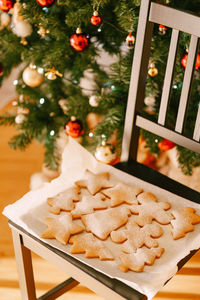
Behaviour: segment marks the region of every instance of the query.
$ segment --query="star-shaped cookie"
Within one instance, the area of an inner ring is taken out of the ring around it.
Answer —
[[[98,193],[99,194],[97,194],[93,196],[91,195],[83,196],[81,201],[78,203],[76,205],[75,209],[72,210],[71,213],[74,219],[75,218],[80,218],[82,214],[83,215],[88,214],[94,212],[94,210],[102,209],[106,209],[108,206],[105,201],[102,200],[106,198],[104,196]]]
[[[48,198],[47,201],[50,206],[50,211],[55,214],[59,214],[61,210],[62,211],[70,211],[75,207],[74,202],[76,202],[80,200],[77,187],[71,187],[52,198]]]
[[[114,207],[119,205],[123,203],[130,204],[137,204],[138,202],[136,196],[143,191],[142,189],[132,185],[128,185],[124,183],[119,183],[113,187],[102,191],[102,193],[106,196],[110,198],[111,203],[111,207]]]
[[[75,183],[77,186],[87,188],[92,195],[96,194],[98,192],[103,188],[108,188],[113,186],[114,185],[109,182],[109,174],[108,172],[104,172],[96,174],[95,174],[88,170],[86,170],[85,173],[85,179],[77,181]]]
[[[65,212],[61,212],[61,214],[59,215],[53,215],[52,217],[48,217],[45,221],[48,227],[41,235],[41,238],[48,239],[55,239],[62,243],[63,244],[67,244],[67,243],[69,239],[72,234],[76,234],[81,232],[84,231],[84,227],[77,224],[72,220],[72,217],[70,213]]]

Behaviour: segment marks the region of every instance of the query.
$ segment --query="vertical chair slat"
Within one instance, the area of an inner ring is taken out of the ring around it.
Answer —
[[[199,104],[198,109],[197,115],[196,119],[194,131],[193,135],[193,139],[197,141],[198,143],[200,140],[200,106]]]
[[[139,130],[133,130],[133,120],[135,115],[135,111],[142,107],[144,99],[146,77],[149,59],[149,55],[151,43],[153,28],[153,23],[148,21],[148,16],[150,8],[150,1],[141,1],[140,14],[134,54],[130,84],[128,100],[127,104],[122,144],[121,161],[127,161],[131,152],[132,156],[136,156],[137,148],[135,146],[133,150],[132,144],[136,143],[139,135]],[[137,103],[135,102],[137,98]]]
[[[178,111],[176,123],[175,127],[175,131],[182,133],[186,117],[186,113],[189,101],[189,98],[192,81],[194,71],[194,67],[196,62],[196,56],[198,44],[198,37],[191,34],[191,38],[186,67],[184,76],[183,85],[182,89],[181,94]]]
[[[159,112],[158,119],[158,123],[162,125],[165,125],[166,116],[169,103],[169,100],[171,92],[171,88],[173,79],[173,75],[175,66],[176,56],[178,47],[179,35],[179,31],[175,29],[173,29],[171,39],[168,58],[165,76],[164,81],[162,94]]]

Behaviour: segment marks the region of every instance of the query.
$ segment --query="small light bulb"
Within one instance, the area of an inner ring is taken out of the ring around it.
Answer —
[[[89,135],[89,137],[93,137],[93,133],[91,132],[87,135]]]
[[[55,135],[55,131],[53,130],[51,130],[50,133],[51,136],[54,136]]]
[[[39,74],[43,74],[44,73],[44,69],[40,67],[38,67],[37,71]]]
[[[41,98],[39,102],[41,103],[39,104],[44,104],[45,100],[44,98]]]
[[[13,85],[16,85],[14,86],[18,85],[18,80],[14,80],[13,83]]]

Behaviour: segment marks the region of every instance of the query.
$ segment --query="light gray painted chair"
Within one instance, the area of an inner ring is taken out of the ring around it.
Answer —
[[[182,135],[183,128],[186,115],[191,85],[194,69],[200,32],[200,18],[196,16],[179,11],[166,6],[155,3],[148,0],[142,0],[141,4],[139,22],[133,64],[127,110],[123,138],[121,163],[117,167],[135,176],[159,186],[198,203],[200,203],[200,197],[199,193],[193,191],[150,169],[145,166],[139,164],[135,161],[136,157],[139,132],[139,127],[146,129],[162,137],[166,137],[170,140],[176,143],[199,153],[200,149],[199,141],[200,135],[200,106],[197,112],[193,138],[191,139]],[[19,273],[19,280],[23,300],[36,300],[35,286],[34,282],[31,258],[31,250],[43,258],[52,263],[72,277],[57,287],[47,293],[38,299],[55,299],[60,295],[75,286],[80,282],[106,299],[118,300],[121,299],[145,299],[145,296],[115,279],[112,279],[102,273],[97,271],[43,242],[32,236],[22,228],[10,221],[9,222],[12,232],[17,264]],[[145,85],[149,60],[149,56],[153,27],[153,23],[160,24],[172,28],[172,34],[166,71],[164,82],[159,114],[157,123],[150,121],[139,114],[143,106],[144,101]],[[191,34],[191,40],[189,48],[188,58],[179,105],[176,123],[174,130],[170,130],[164,126],[167,114],[169,100],[172,87],[174,68],[180,31],[183,31]],[[185,262],[180,262],[180,267],[181,265]]]

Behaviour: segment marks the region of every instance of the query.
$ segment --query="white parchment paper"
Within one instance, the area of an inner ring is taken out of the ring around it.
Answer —
[[[114,168],[114,167],[97,162],[93,155],[91,154],[71,138],[69,140],[64,150],[63,155],[61,171],[61,175],[49,183],[45,183],[43,187],[37,190],[31,191],[26,194],[20,199],[13,204],[8,206],[4,209],[3,214],[12,221],[22,227],[31,234],[51,245],[69,254],[70,245],[62,245],[55,240],[44,240],[40,238],[41,233],[46,229],[45,218],[50,215],[48,205],[46,200],[60,192],[73,185],[76,180],[83,178],[85,169],[88,169],[95,173],[105,171],[109,171],[111,177],[111,181],[116,182],[123,182],[136,185],[143,188],[144,191],[148,191],[154,193],[157,197],[159,201],[166,201],[170,202],[173,209],[189,206],[195,208],[197,214],[200,214],[200,205],[173,194]],[[116,278],[144,294],[150,299],[162,288],[166,281],[172,277],[177,272],[177,263],[194,249],[200,249],[200,224],[197,224],[193,232],[186,234],[185,238],[174,241],[171,234],[171,225],[162,226],[164,230],[164,234],[158,240],[159,246],[166,249],[160,259],[156,259],[153,266],[145,266],[143,272],[139,273],[135,273],[130,271],[126,273],[121,272],[116,266],[120,263],[118,256],[121,252],[121,245],[112,243],[109,237],[105,244],[110,248],[116,259],[113,261],[101,261],[97,259],[87,259],[83,254],[73,256],[94,268],[106,274],[112,278]],[[74,222],[82,222],[78,220]]]

